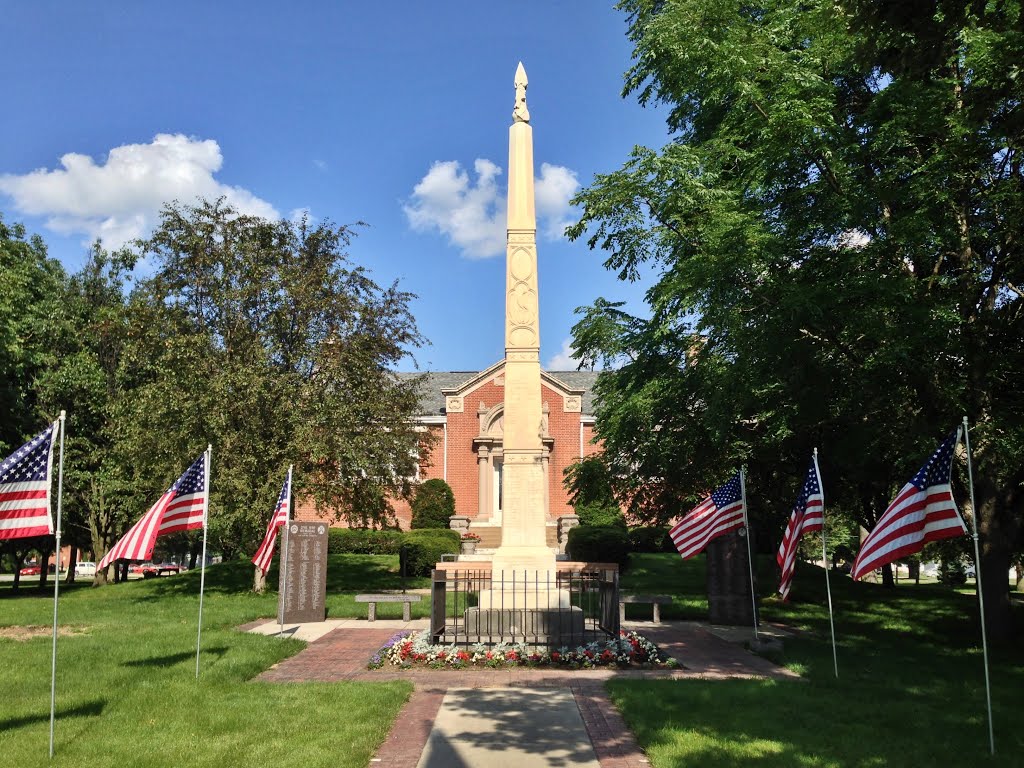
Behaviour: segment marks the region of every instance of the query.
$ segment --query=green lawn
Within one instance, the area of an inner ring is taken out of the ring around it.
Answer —
[[[839,576],[832,579],[840,678],[834,677],[822,570],[800,564],[790,604],[770,596],[776,577],[769,557],[758,562],[763,620],[781,622],[803,629],[799,638],[787,639],[782,661],[805,676],[801,682],[747,681],[612,681],[608,689],[657,768],[686,765],[715,766],[858,766],[1024,766],[1024,731],[1019,726],[1019,695],[1024,686],[1024,665],[1018,644],[990,653],[997,756],[989,758],[982,657],[976,598],[938,586],[903,582],[894,592]],[[684,563],[677,555],[640,555],[622,578],[624,591],[673,593],[675,616],[698,619],[705,610],[703,557]]]
[[[198,572],[96,589],[81,585],[61,593],[61,626],[77,633],[59,640],[57,755],[52,764],[47,758],[50,637],[21,642],[0,638],[0,756],[11,766],[226,766],[262,764],[365,766],[412,689],[409,683],[267,684],[248,682],[266,668],[301,649],[302,642],[238,633],[236,625],[275,613],[276,595],[251,595],[251,565],[233,562],[208,569],[201,681],[194,681]],[[805,675],[802,682],[730,681],[613,681],[608,688],[657,768],[685,765],[718,766],[1024,766],[1024,737],[1016,707],[1024,676],[1019,651],[995,649],[992,666],[998,755],[988,759],[982,668],[974,597],[937,586],[903,583],[893,592],[840,577],[833,581],[841,679],[834,680],[821,570],[800,565],[790,604],[771,597],[775,576],[770,560],[758,562],[764,619],[800,627],[802,636],[787,640],[782,661]],[[624,591],[673,595],[666,617],[705,619],[704,559],[689,561],[669,555],[638,555],[621,579]],[[327,605],[330,617],[366,617],[366,607],[352,602],[356,593],[402,588],[395,557],[331,556]],[[0,626],[51,625],[52,599],[29,586],[17,597],[0,584]],[[415,615],[427,615],[428,599],[412,607]],[[428,585],[423,578],[407,580],[408,589]]]
[[[194,679],[199,572],[96,589],[81,585],[61,592],[60,625],[76,633],[59,639],[56,741],[56,760],[47,760],[51,642],[49,636],[22,642],[0,637],[0,753],[3,765],[18,766],[226,766],[257,765],[366,766],[413,687],[408,683],[268,684],[248,682],[271,665],[301,650],[304,642],[240,633],[233,628],[255,618],[275,614],[276,594],[251,595],[252,565],[234,562],[207,569],[201,680]],[[328,609],[331,616],[366,616],[366,607],[352,602],[353,593],[401,587],[396,557],[331,556]],[[0,585],[0,626],[52,625],[52,591],[42,594],[32,587],[13,597],[8,585]]]

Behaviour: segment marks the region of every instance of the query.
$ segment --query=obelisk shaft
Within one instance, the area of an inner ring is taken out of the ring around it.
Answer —
[[[539,317],[532,133],[525,97],[527,81],[521,62],[515,77],[516,102],[509,134],[509,167],[506,292],[503,453],[503,542],[494,555],[494,569],[554,571],[554,553],[546,544],[542,428],[541,375],[539,355]]]

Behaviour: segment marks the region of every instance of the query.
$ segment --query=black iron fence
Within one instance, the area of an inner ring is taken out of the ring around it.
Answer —
[[[432,583],[431,636],[434,643],[466,645],[509,643],[548,648],[573,647],[619,636],[618,573],[614,570],[543,572],[522,570],[493,572],[488,569],[466,569],[434,570]]]

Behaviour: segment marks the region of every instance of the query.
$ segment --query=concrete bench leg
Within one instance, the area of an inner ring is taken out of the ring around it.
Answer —
[[[626,619],[625,618],[625,603],[621,602],[619,604],[619,611],[620,625],[624,624]]]
[[[660,607],[658,603],[653,603],[653,620],[655,624],[660,624]]]
[[[403,602],[403,621],[408,622],[411,620],[411,602]]]
[[[376,602],[368,602],[368,621],[372,622],[376,620]]]

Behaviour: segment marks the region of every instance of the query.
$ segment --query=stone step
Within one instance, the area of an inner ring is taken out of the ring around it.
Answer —
[[[477,545],[477,550],[492,550],[496,549],[501,545],[502,537],[502,528],[497,526],[483,526],[485,525],[474,526],[471,524],[469,530],[474,533],[480,536],[480,540]],[[557,526],[549,525],[545,527],[545,544],[555,550],[558,546],[557,537]]]

